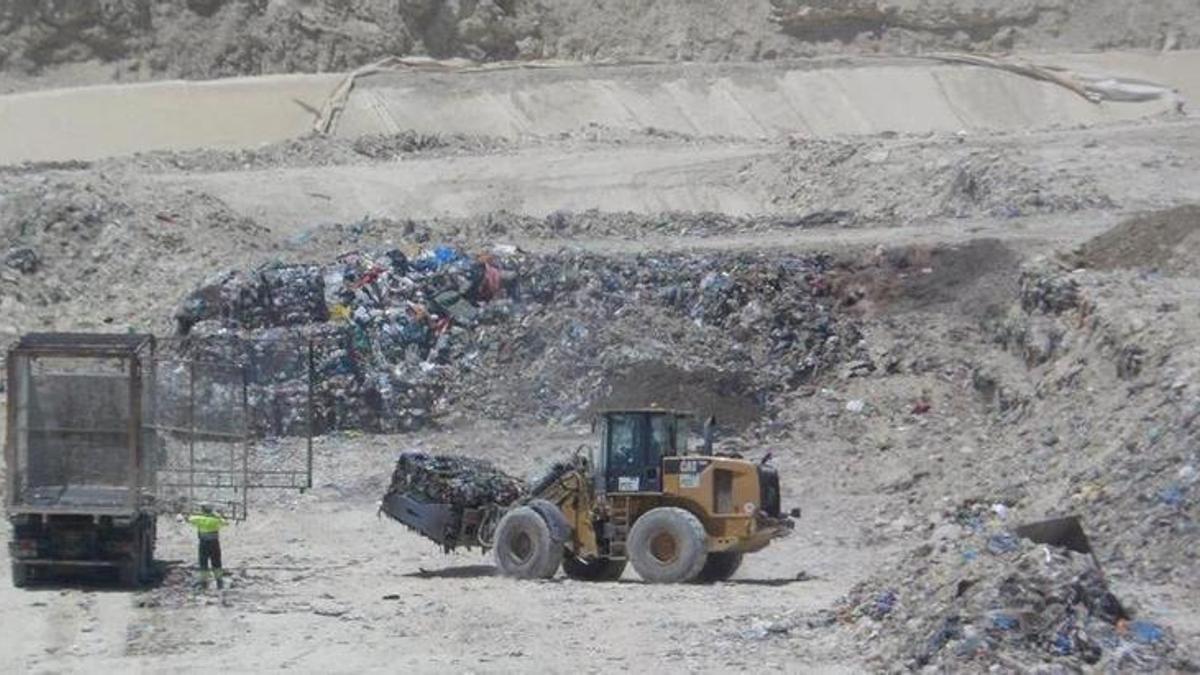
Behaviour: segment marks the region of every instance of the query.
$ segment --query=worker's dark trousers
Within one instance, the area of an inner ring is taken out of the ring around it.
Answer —
[[[199,540],[199,566],[203,577],[207,576],[210,565],[210,563],[217,581],[218,587],[223,586],[222,573],[221,550],[219,538],[215,537],[207,537],[201,536]]]

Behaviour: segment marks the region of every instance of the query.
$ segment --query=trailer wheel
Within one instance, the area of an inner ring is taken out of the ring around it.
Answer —
[[[146,557],[145,550],[145,526],[139,526],[132,534],[133,539],[129,558],[118,568],[119,584],[124,587],[135,588],[139,587],[144,583],[145,573],[145,561]]]
[[[497,527],[494,552],[497,565],[504,576],[522,579],[547,579],[553,577],[562,561],[563,547],[553,540],[548,524],[536,511],[528,507],[519,507],[506,514]]]
[[[156,570],[154,562],[154,555],[156,539],[156,523],[152,518],[143,533],[142,552],[143,552],[140,582],[145,585],[155,580]]]
[[[568,553],[563,559],[562,566],[564,572],[569,578],[582,581],[614,581],[620,579],[626,567],[626,561],[601,558],[593,560],[584,560]]]
[[[686,510],[675,507],[660,507],[651,510],[636,520],[631,529],[627,543],[630,559],[639,576],[650,583],[676,583],[689,581],[695,578],[704,566],[707,557],[706,546],[707,535],[702,524],[696,516]]]
[[[12,585],[16,588],[25,588],[29,579],[29,566],[23,563],[11,562],[11,571]]]
[[[706,562],[695,580],[702,583],[708,583],[728,580],[739,568],[743,560],[743,554],[739,552],[709,552]]]

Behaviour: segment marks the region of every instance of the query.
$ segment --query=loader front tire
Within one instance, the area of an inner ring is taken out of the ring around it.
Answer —
[[[503,575],[520,579],[548,579],[553,577],[562,561],[563,555],[562,544],[553,540],[548,524],[533,508],[523,506],[512,510],[502,518],[496,530],[494,554],[497,566]]]
[[[626,561],[601,558],[593,560],[585,560],[568,554],[563,557],[562,567],[565,574],[571,579],[583,581],[615,581],[621,578],[626,566]]]
[[[636,520],[631,528],[627,543],[630,559],[637,573],[646,581],[653,583],[678,583],[690,581],[698,576],[707,559],[706,545],[707,535],[701,522],[696,516],[686,510],[674,507],[660,507],[651,510]]]
[[[695,580],[701,583],[708,583],[725,581],[731,578],[741,565],[743,558],[743,554],[739,552],[726,552],[710,552],[704,565]]]

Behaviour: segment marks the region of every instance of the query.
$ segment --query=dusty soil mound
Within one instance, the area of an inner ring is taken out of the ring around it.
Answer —
[[[194,275],[200,277],[215,264],[253,257],[264,247],[267,230],[231,212],[222,202],[204,194],[169,195],[129,190],[111,177],[102,175],[55,177],[14,175],[4,177],[0,198],[0,335],[53,326],[57,316],[78,329],[146,325],[147,320],[182,281]]]
[[[713,415],[719,426],[738,429],[748,427],[758,419],[761,413],[762,402],[756,394],[758,388],[752,376],[746,373],[726,372],[709,368],[702,368],[690,371],[660,363],[647,362],[630,365],[608,379],[609,394],[596,404],[596,408],[640,407],[650,405],[693,412],[699,421]]]
[[[1189,205],[1145,214],[1126,221],[1083,245],[1077,255],[1077,264],[1091,268],[1104,270],[1121,269],[1149,269],[1163,273],[1185,276],[1200,276],[1200,206]]]
[[[937,310],[976,317],[992,313],[1010,302],[1017,287],[1020,257],[1000,241],[986,239],[973,241],[957,246],[915,247],[879,249],[865,258],[847,263],[831,276],[834,293],[844,306],[865,314],[919,310]]]

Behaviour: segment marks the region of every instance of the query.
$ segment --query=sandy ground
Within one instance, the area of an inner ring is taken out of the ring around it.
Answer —
[[[99,670],[210,672],[214,668],[236,672],[297,669],[307,672],[447,672],[605,672],[650,662],[669,672],[748,670],[793,671],[798,663],[832,672],[856,672],[853,655],[823,635],[805,643],[746,654],[738,645],[762,616],[813,613],[828,606],[888,554],[889,546],[862,546],[853,534],[880,499],[824,495],[818,480],[789,482],[785,502],[803,504],[806,514],[797,533],[748,560],[732,582],[711,586],[648,587],[631,570],[617,583],[588,584],[559,578],[548,582],[519,582],[495,576],[488,558],[471,551],[448,555],[375,511],[396,453],[405,448],[471,447],[515,470],[528,471],[546,458],[590,440],[585,430],[506,429],[484,425],[401,437],[332,437],[318,442],[314,490],[306,494],[274,494],[253,508],[252,518],[227,530],[222,542],[232,581],[225,593],[191,591],[184,579],[193,579],[194,534],[163,516],[158,557],[170,583],[139,593],[56,584],[24,591],[0,586],[0,617],[7,629],[1,667],[7,672],[93,672]]]
[[[0,162],[13,163],[24,161],[87,160],[159,149],[235,148],[282,140],[309,133],[322,105],[342,79],[339,75],[288,75],[263,78],[234,79],[206,82],[176,82],[100,86],[50,90],[0,97],[0,121],[7,131],[0,139]]]

